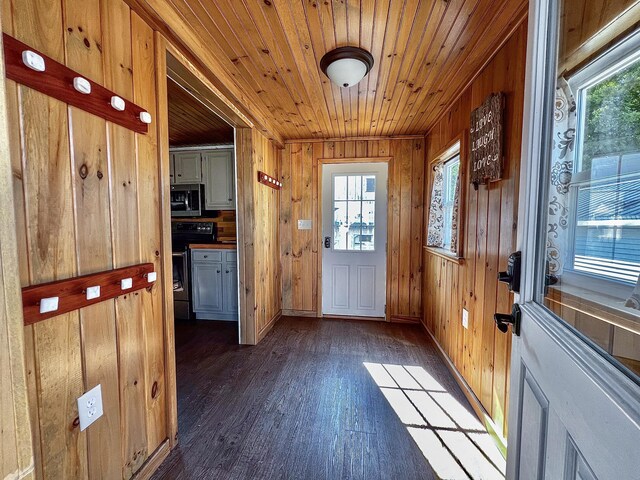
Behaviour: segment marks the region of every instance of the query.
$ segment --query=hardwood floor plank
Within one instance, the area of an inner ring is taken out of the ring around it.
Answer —
[[[363,363],[420,366],[458,402],[471,413],[471,408],[436,352],[436,348],[419,325],[283,317],[259,345],[251,347],[237,345],[237,328],[222,322],[180,322],[176,324],[176,348],[180,442],[155,475],[155,479],[231,479],[314,478],[385,479],[389,478],[418,479],[436,478],[422,452]]]

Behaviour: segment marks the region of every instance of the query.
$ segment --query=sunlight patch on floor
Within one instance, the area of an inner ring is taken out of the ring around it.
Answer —
[[[477,480],[504,480],[506,464],[496,445],[479,420],[442,387],[423,367],[364,362],[363,364],[424,455],[438,477],[444,480],[472,479]]]

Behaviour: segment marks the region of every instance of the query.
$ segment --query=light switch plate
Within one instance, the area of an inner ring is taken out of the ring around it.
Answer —
[[[467,310],[463,308],[462,311],[462,324],[465,329],[468,329],[469,317],[468,310]]]
[[[40,312],[41,314],[50,312],[58,310],[59,301],[59,297],[50,297],[41,299],[40,304]]]
[[[80,430],[83,431],[94,422],[103,415],[103,407],[101,390],[101,386],[99,383],[97,386],[90,390],[77,399],[80,426]]]
[[[310,230],[312,227],[312,220],[308,219],[304,219],[302,220],[298,220],[298,230]]]
[[[125,278],[121,280],[121,288],[122,290],[126,290],[132,288],[132,278]]]
[[[86,291],[86,300],[90,300],[101,297],[100,296],[100,286],[91,286],[93,287],[88,287]]]

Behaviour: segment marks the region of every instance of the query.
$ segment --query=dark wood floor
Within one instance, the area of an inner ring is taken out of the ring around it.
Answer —
[[[164,462],[154,479],[427,479],[435,477],[425,457],[365,367],[363,362],[421,366],[455,399],[471,413],[471,408],[436,352],[434,346],[419,326],[362,321],[323,320],[284,317],[260,344],[254,347],[238,346],[235,326],[222,322],[179,323],[176,328],[179,423],[179,445]]]

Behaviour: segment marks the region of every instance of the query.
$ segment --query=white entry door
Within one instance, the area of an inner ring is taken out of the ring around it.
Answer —
[[[386,281],[387,205],[387,185],[388,163],[323,164],[322,173],[322,224],[323,238],[322,261],[322,298],[323,314],[352,316],[385,317]]]
[[[516,299],[521,310],[519,337],[514,334],[511,364],[507,474],[508,479],[591,480],[640,479],[640,299],[640,258],[638,203],[640,196],[640,136],[631,120],[640,116],[637,92],[640,76],[640,43],[637,38],[614,45],[598,36],[611,34],[611,24],[603,23],[609,30],[595,31],[592,44],[585,51],[574,35],[592,30],[578,28],[588,11],[592,16],[605,11],[599,1],[581,1],[579,13],[573,0],[531,0],[529,18],[529,39],[518,240],[522,255],[522,283]],[[599,43],[609,50],[601,50],[597,58],[575,58]],[[572,70],[567,65],[585,65]],[[578,14],[577,23],[569,21]]]

